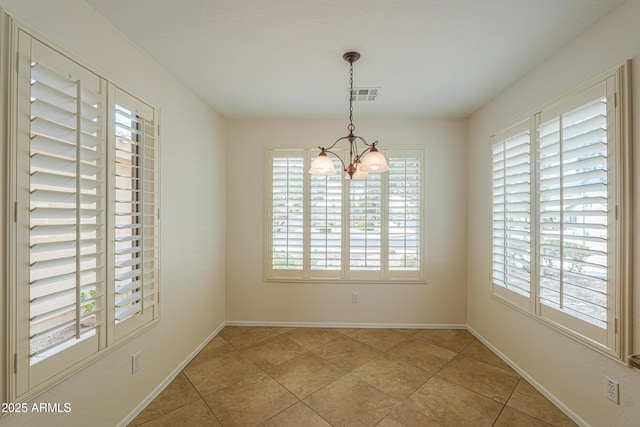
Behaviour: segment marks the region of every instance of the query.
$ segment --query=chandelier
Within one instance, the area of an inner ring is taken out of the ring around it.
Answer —
[[[359,52],[348,52],[343,55],[343,59],[350,64],[349,112],[349,124],[347,127],[349,134],[336,140],[332,145],[327,148],[323,147],[318,147],[321,151],[318,156],[314,159],[308,172],[313,175],[329,175],[336,174],[337,172],[331,159],[328,155],[329,153],[339,159],[345,172],[345,179],[367,179],[370,173],[381,173],[389,170],[388,164],[383,154],[378,151],[376,147],[378,140],[370,144],[363,138],[354,134],[355,127],[353,123],[353,63],[360,58]],[[348,166],[340,156],[331,150],[341,141],[347,141],[349,144],[349,153]],[[359,151],[358,142],[364,146],[362,151]]]

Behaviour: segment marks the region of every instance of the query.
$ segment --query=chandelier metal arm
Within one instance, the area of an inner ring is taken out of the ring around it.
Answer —
[[[343,169],[344,170],[346,171],[346,167],[344,162],[338,154],[334,152],[324,148],[320,147],[317,147],[321,149],[323,153],[326,153],[331,154],[334,156],[341,162]]]
[[[368,150],[378,144],[378,140],[370,144],[363,138],[359,136],[351,134],[350,135],[342,137],[338,139],[330,146],[325,149],[329,150],[332,149],[341,141],[346,139],[347,141],[349,138],[353,139],[353,143],[355,144],[356,143],[356,139],[363,143],[365,146],[370,147]],[[319,149],[324,149],[326,148],[322,147],[318,146]]]
[[[354,158],[354,162],[356,161],[360,161],[360,160],[366,153],[371,151],[375,146],[377,143],[377,141],[376,141],[370,145],[368,143],[367,145],[368,147],[358,155]]]
[[[348,136],[342,137],[337,140],[330,146],[326,148],[318,146],[321,152],[332,154],[334,156],[341,162],[343,170],[348,173],[347,166],[340,156],[336,152],[331,151],[340,141],[347,140],[349,141],[350,147],[349,164],[354,165],[367,153],[374,149],[378,142],[377,140],[370,144],[363,138],[352,134]],[[366,147],[363,152],[358,152],[358,149],[356,140],[360,140]]]

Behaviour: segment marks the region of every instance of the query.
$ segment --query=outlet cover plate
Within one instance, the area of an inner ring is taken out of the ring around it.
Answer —
[[[619,404],[619,383],[607,377],[605,377],[605,396],[610,400],[616,404]]]
[[[132,360],[132,373],[135,373],[140,370],[141,366],[141,352],[137,352],[131,356]]]

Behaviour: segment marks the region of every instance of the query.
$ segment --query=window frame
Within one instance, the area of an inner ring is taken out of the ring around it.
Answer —
[[[160,302],[158,297],[155,314],[144,322],[140,322],[126,334],[114,337],[113,278],[114,261],[107,242],[103,246],[104,250],[100,257],[104,260],[102,280],[101,311],[102,320],[96,335],[100,334],[98,348],[71,361],[69,356],[82,351],[88,340],[71,341],[67,344],[57,345],[48,367],[30,362],[29,351],[24,351],[24,341],[30,339],[20,335],[24,329],[25,315],[28,329],[30,306],[29,301],[21,303],[19,288],[25,280],[29,281],[29,250],[18,252],[18,246],[25,246],[25,227],[29,228],[29,180],[23,171],[25,162],[29,166],[29,160],[24,158],[24,149],[19,148],[19,142],[30,138],[28,133],[24,137],[24,129],[18,129],[19,117],[31,114],[23,107],[30,104],[29,99],[20,101],[25,95],[24,87],[29,85],[31,54],[25,54],[23,45],[37,42],[50,52],[55,61],[65,62],[84,70],[100,79],[104,94],[101,143],[104,147],[100,159],[103,166],[102,193],[99,200],[102,205],[101,231],[106,242],[114,237],[111,217],[115,209],[111,185],[114,168],[110,163],[113,159],[115,150],[114,127],[113,91],[122,91],[146,106],[152,112],[153,130],[153,142],[156,156],[153,164],[155,184],[154,202],[156,209],[156,220],[153,238],[155,246],[155,265],[158,266],[160,231],[159,213],[160,203],[160,144],[159,129],[160,109],[151,102],[120,84],[30,28],[18,22],[0,10],[5,30],[0,36],[3,47],[7,47],[9,53],[0,73],[9,76],[2,83],[8,95],[7,110],[3,112],[7,124],[6,133],[8,141],[7,160],[7,208],[8,212],[7,241],[7,323],[6,394],[8,402],[22,402],[31,399],[154,326],[160,321]],[[34,366],[42,371],[37,382],[31,378]],[[158,293],[160,288],[160,272],[158,267],[155,272]]]
[[[265,147],[265,169],[264,192],[265,197],[264,236],[264,281],[269,282],[286,282],[309,283],[321,282],[340,283],[400,283],[427,284],[428,272],[427,236],[426,147],[417,145],[402,145],[379,150],[388,157],[393,157],[393,153],[406,153],[401,157],[412,158],[409,152],[420,160],[420,233],[419,238],[420,258],[418,270],[392,270],[383,268],[369,271],[350,270],[349,243],[351,206],[349,181],[343,178],[342,168],[336,168],[342,183],[342,203],[341,268],[336,270],[313,270],[308,267],[309,251],[310,244],[303,243],[303,268],[299,270],[273,269],[271,264],[272,250],[272,186],[273,160],[276,155],[304,157],[303,171],[304,219],[303,232],[307,243],[310,235],[309,218],[310,213],[309,198],[311,175],[307,172],[313,158],[317,155],[317,149],[295,148]],[[388,173],[382,173],[381,177],[382,181],[382,229],[389,227],[388,215],[389,209]],[[381,263],[388,266],[388,259],[384,262],[382,258],[387,252],[383,241],[381,247]],[[342,150],[335,150],[343,159],[348,153]],[[386,231],[380,235],[387,235]]]
[[[631,276],[632,272],[632,199],[631,112],[631,85],[630,60],[622,65],[600,75],[570,92],[529,113],[512,125],[491,135],[488,153],[489,165],[494,164],[493,149],[497,142],[513,136],[524,128],[528,128],[530,133],[531,179],[530,196],[531,230],[531,269],[530,294],[528,298],[494,282],[493,232],[488,240],[489,246],[489,293],[495,299],[573,339],[621,363],[627,364],[626,355],[631,352],[632,320]],[[607,164],[613,171],[614,187],[607,206],[614,211],[607,218],[615,217],[613,224],[608,225],[608,229],[613,235],[609,256],[614,260],[608,262],[607,270],[612,269],[614,278],[612,285],[616,294],[607,302],[607,310],[613,310],[612,322],[603,330],[606,337],[604,343],[588,337],[580,327],[571,327],[572,323],[587,322],[563,313],[559,316],[543,314],[540,299],[538,240],[540,234],[539,187],[538,132],[542,116],[551,112],[568,113],[573,110],[563,110],[562,106],[571,103],[599,84],[604,84],[607,102],[612,104],[613,117],[610,122],[611,111],[607,113],[607,130],[608,152],[614,152],[613,162]],[[489,177],[490,199],[489,230],[493,229],[494,172],[490,170]],[[564,321],[563,316],[572,318]]]

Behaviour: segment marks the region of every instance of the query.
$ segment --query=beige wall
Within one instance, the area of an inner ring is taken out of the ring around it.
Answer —
[[[157,326],[119,348],[36,398],[35,402],[71,402],[72,412],[66,415],[11,415],[0,420],[1,426],[99,425],[110,426],[118,424],[181,364],[225,320],[225,169],[225,121],[81,0],[0,0],[1,7],[42,34],[125,87],[131,88],[161,108],[161,275],[162,279],[161,320]],[[131,375],[131,354],[141,350],[142,370]],[[5,325],[0,323],[0,354],[6,354]],[[1,189],[6,187],[5,175],[1,174]],[[2,246],[6,245],[6,234],[2,227]],[[6,283],[3,276],[2,292],[4,296]],[[0,394],[0,402],[7,400]]]
[[[227,184],[227,322],[280,322],[358,324],[465,324],[466,181],[465,152],[466,120],[356,120],[357,133],[368,140],[380,139],[380,147],[391,147],[395,144],[412,144],[426,146],[427,212],[427,256],[429,280],[427,285],[405,284],[270,283],[264,282],[264,208],[265,147],[308,147],[327,146],[346,132],[346,120],[296,120],[266,121],[237,120],[229,122],[227,154],[228,179]],[[352,304],[351,297],[353,290],[360,293],[360,303]]]
[[[631,0],[562,49],[472,116],[469,120],[468,161],[468,324],[585,422],[593,426],[636,426],[640,419],[640,370],[628,368],[568,338],[530,318],[489,297],[490,258],[488,249],[490,244],[490,190],[489,135],[538,107],[631,58],[634,62],[633,81],[635,136],[634,140],[635,200],[640,200],[640,133],[637,129],[640,125],[640,65],[640,0]],[[640,310],[639,274],[640,256],[637,245],[640,226],[637,210],[634,220],[635,263],[635,314]],[[620,383],[620,406],[616,405],[604,398],[604,380],[605,374]],[[640,352],[640,327],[636,316],[635,351]]]
[[[264,146],[311,147],[325,145],[345,133],[345,120],[233,121],[227,123],[137,48],[81,0],[0,0],[0,6],[126,87],[132,88],[161,107],[162,138],[162,319],[159,325],[39,396],[37,402],[72,402],[72,414],[55,416],[58,425],[117,424],[158,386],[192,351],[224,321],[251,322],[293,322],[384,325],[393,324],[441,325],[467,323],[571,411],[593,426],[632,426],[640,417],[640,371],[624,367],[489,297],[489,179],[488,146],[490,133],[628,58],[640,59],[640,0],[631,0],[476,113],[468,120],[357,120],[358,132],[368,139],[380,139],[381,145],[418,144],[427,147],[428,285],[376,284],[323,284],[267,283],[263,282]],[[52,425],[51,414],[2,417],[0,425]],[[614,405],[603,397],[605,374],[620,382],[621,406]],[[134,375],[130,374],[130,354],[142,351],[143,369]],[[5,356],[5,317],[0,315],[0,355]],[[635,84],[635,121],[640,124],[640,91]],[[640,277],[640,251],[636,250],[635,288]],[[635,351],[640,352],[640,323],[636,318]],[[640,196],[640,173],[635,174],[635,200]],[[351,304],[351,292],[359,291],[361,303]],[[636,212],[635,242],[639,242],[640,220]],[[640,291],[635,294],[635,313],[640,309]],[[640,166],[640,149],[636,149],[634,165]],[[635,67],[634,82],[640,82],[640,67]],[[3,172],[0,181],[4,193],[7,183]],[[6,229],[1,228],[3,249],[6,242]],[[2,308],[6,283],[4,279],[0,300]],[[227,288],[225,314],[225,267]]]

